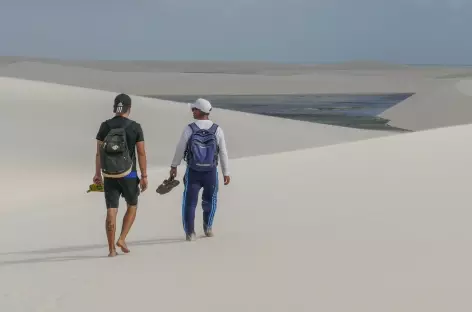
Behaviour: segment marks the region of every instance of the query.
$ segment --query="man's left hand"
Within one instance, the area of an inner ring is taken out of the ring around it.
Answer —
[[[103,180],[101,174],[96,174],[93,178],[93,183],[97,185],[101,185],[103,184]]]

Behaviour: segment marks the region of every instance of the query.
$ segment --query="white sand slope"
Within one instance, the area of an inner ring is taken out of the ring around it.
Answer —
[[[0,78],[0,100],[2,104],[2,114],[0,114],[0,130],[6,134],[3,139],[1,171],[7,174],[16,176],[22,180],[23,187],[29,189],[38,196],[43,193],[42,188],[46,186],[40,182],[47,178],[56,181],[61,181],[65,175],[86,174],[88,183],[94,170],[95,136],[102,121],[113,116],[112,110],[113,100],[117,93],[26,80],[7,78]],[[211,116],[213,120],[221,125],[225,131],[228,143],[229,156],[233,158],[265,154],[333,144],[387,135],[392,133],[361,130],[310,123],[230,111],[215,109]],[[169,166],[178,140],[185,125],[192,122],[190,109],[186,104],[133,96],[132,118],[141,123],[147,144],[149,167]],[[12,183],[3,187],[14,203],[23,202],[28,203],[28,198],[24,196],[24,191]],[[82,182],[80,188],[73,180],[61,186],[71,190],[79,190],[88,185]],[[31,139],[36,135],[45,140]],[[2,209],[15,209],[10,206]]]
[[[180,210],[181,187],[164,196],[157,196],[152,188],[143,194],[137,220],[129,237],[132,253],[111,259],[106,257],[103,199],[101,195],[61,189],[50,191],[48,199],[30,198],[30,208],[5,212],[0,216],[0,311],[115,311],[241,311],[408,312],[471,311],[472,250],[468,247],[472,237],[470,201],[470,172],[463,167],[472,157],[470,145],[472,126],[467,125],[298,151],[233,160],[233,184],[221,188],[215,224],[216,237],[189,243],[182,241]],[[88,183],[86,174],[69,177],[64,173],[58,180],[62,186],[71,180]],[[149,176],[155,187],[162,176],[156,171]],[[197,209],[197,230],[201,225],[201,210]],[[8,182],[21,184],[13,174]],[[84,140],[91,136],[84,130]],[[58,151],[58,144],[50,148]]]
[[[380,117],[390,119],[389,125],[402,128],[416,131],[463,124],[467,124],[472,122],[472,80],[459,80],[455,79],[441,81],[441,85],[425,89],[412,96],[382,113]]]

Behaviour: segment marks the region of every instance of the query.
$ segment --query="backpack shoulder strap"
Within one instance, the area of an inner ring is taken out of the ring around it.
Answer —
[[[216,133],[218,126],[216,123],[212,123],[214,124],[207,130],[211,133],[214,134],[216,134]]]
[[[194,122],[192,123],[190,123],[189,126],[194,133],[198,131],[199,130],[201,129],[196,125],[196,123]]]
[[[135,122],[129,119],[126,120],[124,125],[122,126],[118,126],[112,127],[110,123],[110,119],[106,120],[105,122],[109,128],[110,130],[118,128],[121,128],[125,129],[129,127],[130,125],[134,123]]]
[[[127,128],[135,122],[129,119],[127,119],[125,125],[122,127],[125,129]]]

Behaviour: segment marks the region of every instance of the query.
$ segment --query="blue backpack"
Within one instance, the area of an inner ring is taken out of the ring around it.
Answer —
[[[192,134],[188,140],[185,157],[188,167],[197,171],[210,171],[217,167],[218,163],[218,156],[219,148],[217,142],[216,133],[218,126],[217,124],[213,124],[210,129],[200,129],[194,122],[188,125],[192,130]]]

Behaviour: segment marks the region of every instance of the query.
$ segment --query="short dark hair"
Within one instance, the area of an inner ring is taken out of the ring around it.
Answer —
[[[116,113],[126,113],[131,105],[131,97],[126,94],[122,93],[118,95],[117,95],[114,100],[114,107],[113,105],[114,110],[112,110]]]

